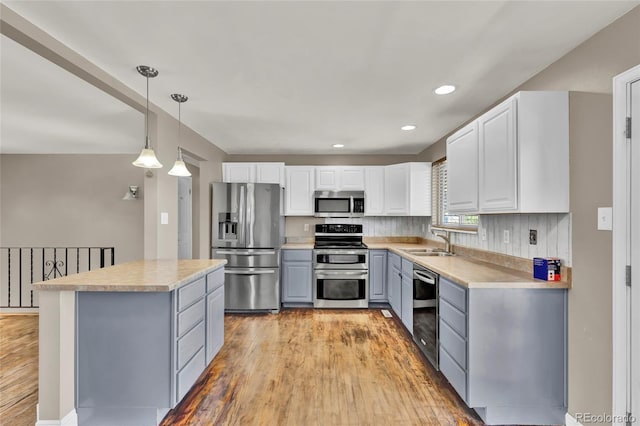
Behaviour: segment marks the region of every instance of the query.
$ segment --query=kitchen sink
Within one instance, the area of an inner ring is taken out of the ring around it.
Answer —
[[[410,254],[424,253],[433,252],[433,249],[425,248],[418,248],[414,249],[404,249],[403,251]]]
[[[418,252],[410,253],[411,255],[418,256],[423,256],[427,257],[434,256],[453,256],[456,254],[445,252],[426,251],[424,252]]]

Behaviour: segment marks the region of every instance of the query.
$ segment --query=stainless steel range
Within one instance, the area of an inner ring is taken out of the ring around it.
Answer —
[[[368,248],[362,241],[362,225],[354,224],[317,224],[315,230],[314,263],[314,277],[313,302],[315,308],[368,308]]]

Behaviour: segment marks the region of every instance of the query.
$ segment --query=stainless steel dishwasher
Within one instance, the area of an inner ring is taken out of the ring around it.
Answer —
[[[439,323],[438,312],[438,290],[439,278],[438,274],[427,269],[414,264],[413,271],[413,338],[416,343],[425,356],[437,370],[439,369],[438,350]]]

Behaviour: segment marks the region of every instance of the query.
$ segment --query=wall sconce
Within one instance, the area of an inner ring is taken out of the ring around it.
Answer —
[[[128,191],[127,191],[122,199],[127,201],[136,200],[138,199],[138,186],[129,186]]]

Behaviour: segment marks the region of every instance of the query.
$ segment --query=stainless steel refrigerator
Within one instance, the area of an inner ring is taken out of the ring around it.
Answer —
[[[280,308],[280,249],[284,240],[284,218],[281,214],[281,187],[276,184],[232,183],[212,183],[212,258],[228,260],[225,266],[225,311],[243,311],[266,310],[278,312]]]

